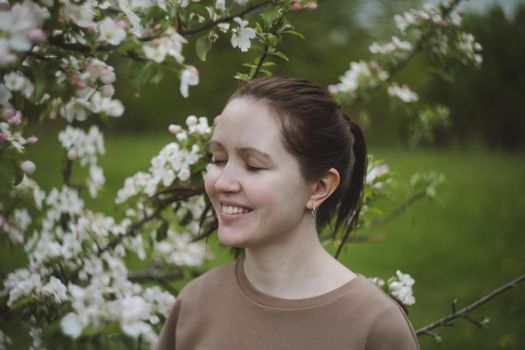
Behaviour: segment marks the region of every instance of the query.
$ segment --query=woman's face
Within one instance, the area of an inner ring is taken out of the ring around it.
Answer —
[[[298,233],[299,227],[310,215],[306,205],[313,187],[304,180],[301,174],[298,161],[285,149],[281,137],[280,124],[265,103],[244,98],[236,98],[227,105],[222,113],[215,121],[215,128],[210,147],[213,158],[207,169],[205,180],[205,188],[217,215],[219,223],[218,233],[219,239],[223,245],[247,248],[281,243],[288,238],[290,234]]]

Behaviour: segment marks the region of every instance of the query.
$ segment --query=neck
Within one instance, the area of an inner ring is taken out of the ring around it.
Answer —
[[[350,280],[350,276],[344,274],[349,271],[325,251],[320,242],[314,224],[305,227],[296,234],[287,235],[288,239],[284,243],[281,239],[278,244],[261,247],[246,248],[245,253],[244,270],[249,281],[259,290],[267,294],[284,298],[295,299],[318,295],[328,291]]]

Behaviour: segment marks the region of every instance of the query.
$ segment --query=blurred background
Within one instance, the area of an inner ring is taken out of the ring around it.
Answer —
[[[374,243],[352,244],[341,259],[352,269],[365,275],[386,278],[399,269],[415,277],[416,304],[410,308],[409,315],[416,329],[449,313],[451,301],[457,299],[459,309],[500,285],[525,272],[525,112],[525,1],[504,0],[494,1],[471,0],[463,2],[465,30],[471,32],[483,47],[484,62],[480,70],[465,68],[454,81],[445,81],[432,74],[423,57],[417,57],[399,74],[399,80],[407,83],[419,94],[422,101],[442,103],[450,107],[452,124],[436,131],[436,141],[413,148],[407,143],[407,119],[377,98],[364,126],[369,148],[375,159],[383,159],[397,175],[400,182],[407,182],[414,172],[434,170],[447,176],[436,200],[418,202],[392,223],[373,232],[384,236],[384,240]],[[221,38],[208,54],[206,62],[200,62],[191,43],[185,49],[186,62],[196,65],[200,73],[200,85],[190,88],[190,98],[180,97],[178,78],[168,71],[160,84],[140,89],[134,87],[127,61],[114,61],[117,71],[116,97],[122,100],[126,108],[124,116],[103,126],[106,140],[106,154],[100,161],[105,170],[106,184],[102,195],[88,205],[109,213],[114,209],[114,197],[126,177],[149,167],[149,160],[172,138],[167,129],[170,123],[182,123],[188,115],[207,116],[210,120],[219,113],[238,83],[233,77],[256,53],[243,55],[232,49],[228,38]],[[300,76],[324,86],[336,83],[352,61],[370,57],[368,46],[375,41],[386,41],[396,34],[393,15],[421,5],[420,0],[320,0],[318,10],[294,14],[293,23],[306,40],[289,36],[281,47],[291,61],[278,63],[273,74]],[[477,318],[489,317],[492,321],[483,330],[464,320],[457,320],[454,327],[441,328],[437,333],[444,339],[440,345],[428,336],[419,338],[423,349],[525,349],[525,286],[521,286],[499,297],[473,314]],[[41,139],[41,145],[31,150],[30,156],[37,166],[36,177],[46,190],[60,185],[62,154],[55,132],[63,127],[57,121],[46,129],[34,124],[35,132]],[[210,242],[218,258],[212,264],[221,264],[231,260],[227,250],[218,248]],[[403,192],[401,185],[392,195],[392,208]]]

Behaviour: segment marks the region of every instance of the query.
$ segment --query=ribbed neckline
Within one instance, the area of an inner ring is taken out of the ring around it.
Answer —
[[[298,309],[315,307],[332,301],[347,293],[351,289],[361,282],[364,277],[360,275],[337,288],[323,294],[311,297],[299,299],[288,299],[276,297],[262,292],[255,288],[246,276],[244,269],[244,258],[239,258],[236,263],[235,269],[237,281],[240,288],[244,295],[254,302],[267,307],[283,309]]]

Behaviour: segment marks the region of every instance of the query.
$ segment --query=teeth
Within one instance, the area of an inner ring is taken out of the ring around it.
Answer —
[[[228,214],[244,214],[249,212],[250,210],[244,208],[222,205],[221,208],[222,212]]]

